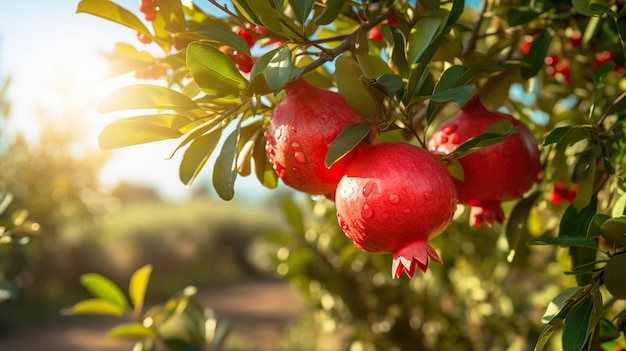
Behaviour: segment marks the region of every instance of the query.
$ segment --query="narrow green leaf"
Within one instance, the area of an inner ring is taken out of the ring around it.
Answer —
[[[521,72],[523,78],[528,79],[536,75],[543,66],[545,58],[549,48],[552,37],[546,30],[535,37],[527,54],[524,56],[523,61],[527,66],[522,67]]]
[[[357,61],[361,69],[365,76],[370,79],[375,79],[381,76],[386,74],[393,75],[394,73],[387,63],[379,56],[369,55],[356,55]]]
[[[280,13],[272,6],[273,2],[271,1],[266,1],[250,0],[249,5],[252,10],[254,14],[262,23],[262,25],[266,27],[275,33],[283,33],[283,28],[281,23],[279,20]]]
[[[593,218],[588,229],[587,233],[586,238],[590,239],[594,239],[599,237],[603,235],[602,234],[601,228],[604,222],[605,222],[609,219],[611,219],[611,217],[607,215],[602,213],[597,213]]]
[[[541,192],[535,192],[526,198],[518,202],[513,209],[508,217],[505,229],[506,236],[509,248],[509,254],[507,258],[508,262],[512,262],[522,237],[524,237],[528,234],[527,227],[528,216],[536,200],[541,194]]]
[[[233,30],[220,25],[212,24],[208,24],[198,27],[194,27],[192,32],[187,32],[191,34],[191,39],[202,39],[226,45],[239,52],[243,52],[250,55],[250,49],[246,41],[241,37],[232,31]]]
[[[579,211],[586,207],[590,202],[594,192],[595,181],[596,177],[596,168],[597,158],[601,152],[599,145],[592,145],[590,152],[581,154],[576,165],[574,173],[577,179],[578,187],[575,198],[572,205]]]
[[[247,0],[232,0],[232,2],[238,12],[244,16],[248,21],[257,25],[261,25],[262,26],[263,24],[260,19],[256,16],[254,11],[251,7]]]
[[[593,93],[591,106],[589,110],[589,117],[593,124],[597,124],[599,122],[600,116],[594,116],[595,109],[598,97],[602,91],[604,87],[604,80],[608,74],[614,69],[615,65],[614,61],[610,61],[605,63],[596,70],[594,74],[593,83],[594,89]]]
[[[548,237],[542,236],[534,239],[529,242],[530,245],[547,245],[565,247],[580,247],[592,249],[596,250],[596,245],[595,240],[582,237],[571,237],[567,236],[563,237]]]
[[[315,19],[315,23],[319,25],[326,25],[332,23],[338,16],[346,0],[328,0],[326,3],[326,7],[320,16]]]
[[[4,213],[15,197],[9,192],[3,191],[1,195],[0,196],[0,214]]]
[[[155,331],[142,325],[141,323],[135,322],[133,323],[129,323],[118,325],[114,327],[109,331],[107,335],[114,338],[124,338],[139,339],[156,336]]]
[[[444,91],[435,93],[436,94],[425,96],[429,99],[439,103],[452,101],[462,106],[474,95],[474,91],[472,87],[467,85],[457,86]]]
[[[554,333],[558,330],[558,325],[549,324],[544,327],[533,350],[536,351],[543,351],[547,345],[548,342]]]
[[[265,148],[265,142],[262,142],[263,139],[260,139],[255,142],[253,153],[255,172],[256,177],[260,181],[262,185],[270,189],[276,188],[278,184],[278,177],[276,173],[273,169],[268,160],[267,154]]]
[[[602,13],[609,15],[611,17],[616,18],[619,16],[613,10],[605,5],[604,5],[597,3],[589,3],[588,8],[591,12],[599,14]]]
[[[391,97],[398,95],[398,93],[402,91],[403,87],[403,81],[401,76],[393,74],[384,74],[377,78],[376,83],[383,86],[388,96]]]
[[[559,127],[555,128],[549,132],[544,141],[543,146],[546,146],[552,144],[557,143],[562,140],[564,136],[568,134],[572,128],[577,128],[574,126],[561,126],[563,127]]]
[[[179,177],[182,183],[187,186],[191,185],[206,163],[217,145],[221,137],[222,129],[218,129],[214,131],[198,137],[194,139],[184,153],[179,168]]]
[[[154,39],[150,32],[140,19],[136,17],[133,13],[121,7],[112,1],[104,0],[81,0],[77,7],[76,13],[84,13],[89,14],[109,20],[130,28],[139,32],[153,39]]]
[[[282,205],[283,211],[285,215],[287,220],[293,229],[298,233],[304,233],[304,217],[298,205],[294,202],[292,198],[287,196],[283,198]]]
[[[310,14],[314,6],[315,0],[289,0],[289,4],[290,4],[297,18],[302,22],[306,20]]]
[[[237,147],[240,133],[240,129],[236,128],[225,140],[220,153],[215,162],[212,178],[214,187],[220,197],[224,200],[231,200],[234,195],[234,185],[237,175],[236,167],[237,153]]]
[[[106,300],[116,305],[123,310],[128,306],[128,301],[119,287],[109,279],[97,273],[87,273],[80,276],[80,283],[95,297]]]
[[[523,25],[529,23],[534,20],[541,15],[541,12],[536,11],[536,10],[529,6],[522,6],[520,7],[512,7],[508,10],[507,15],[507,20],[508,24],[512,26]]]
[[[563,351],[581,351],[594,327],[590,325],[591,316],[593,312],[593,302],[590,295],[586,295],[574,308],[566,317],[562,337],[562,343]]]
[[[211,45],[198,42],[190,43],[187,49],[187,65],[194,80],[203,93],[214,97],[237,98],[242,90],[247,87],[248,81],[241,74],[230,57]]]
[[[325,158],[324,163],[327,168],[330,168],[333,164],[344,156],[357,146],[369,133],[372,127],[371,122],[359,122],[350,125],[343,129],[335,138],[330,145]]]
[[[510,135],[517,132],[518,128],[513,125],[510,120],[499,120],[487,128],[483,134],[473,137],[468,139],[455,149],[454,154],[456,158],[462,157],[486,147],[493,145],[503,140]]]
[[[100,298],[95,298],[91,299],[87,299],[77,303],[71,307],[61,311],[62,315],[95,314],[96,315],[105,315],[122,316],[124,313],[124,309],[117,304],[107,300]]]
[[[134,145],[175,138],[181,137],[182,133],[175,129],[146,122],[140,119],[129,118],[114,121],[105,126],[98,136],[99,147],[104,150],[109,150]]]
[[[565,316],[560,316],[563,308],[567,302],[568,302],[579,297],[584,288],[582,287],[570,287],[561,291],[558,295],[553,298],[547,307],[545,312],[542,318],[542,323],[550,323],[553,319],[558,317],[562,318]]]
[[[441,25],[441,19],[438,17],[425,17],[418,21],[411,30],[408,40],[407,58],[409,63],[415,63],[419,61],[436,36],[439,30],[439,26]]]
[[[113,91],[107,95],[97,107],[98,113],[106,113],[120,110],[137,109],[173,109],[190,110],[198,108],[197,104],[187,96],[174,90],[162,86],[147,84],[136,84],[122,87]]]
[[[153,269],[152,265],[146,265],[134,272],[130,279],[129,288],[129,294],[130,300],[133,305],[134,313],[136,316],[140,315],[143,308],[146,291],[149,280]]]

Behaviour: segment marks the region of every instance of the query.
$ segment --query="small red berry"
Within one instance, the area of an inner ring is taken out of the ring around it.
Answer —
[[[572,46],[575,47],[580,47],[582,43],[582,33],[579,31],[574,31],[571,36],[569,41]]]
[[[527,36],[524,36],[522,45],[520,47],[520,52],[523,54],[527,54],[533,41],[533,36],[529,35],[525,35]]]
[[[253,36],[251,32],[243,28],[242,28],[237,32],[238,36],[239,36],[245,40],[249,47],[251,47],[253,46],[255,42],[255,38]]]
[[[368,38],[372,40],[375,40],[382,41],[383,39],[382,33],[379,27],[373,27],[369,32]]]
[[[145,44],[149,44],[152,43],[152,39],[148,36],[143,33],[142,33],[138,31],[137,33],[137,37],[140,42]]]

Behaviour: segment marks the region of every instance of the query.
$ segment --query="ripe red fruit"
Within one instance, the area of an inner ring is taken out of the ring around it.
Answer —
[[[356,156],[345,170],[345,174],[338,184],[335,197],[339,225],[357,247],[372,253],[393,253],[392,275],[397,278],[405,271],[410,278],[414,275],[417,267],[424,272],[427,268],[429,257],[438,263],[442,263],[440,257],[427,241],[441,233],[452,221],[457,202],[457,196],[453,180],[445,167],[433,154],[422,148],[402,142],[391,142],[372,145],[365,144],[360,147]]]
[[[286,84],[286,96],[274,110],[268,126],[264,134],[267,141],[266,148],[270,163],[284,183],[298,190],[312,194],[323,194],[332,196],[345,168],[355,155],[355,150],[349,153],[328,168],[323,164],[331,142],[346,126],[363,120],[362,116],[348,105],[340,94],[312,86],[302,78]]]
[[[369,39],[374,40],[382,41],[383,40],[383,36],[381,31],[379,27],[373,27],[369,32],[368,37]]]
[[[482,134],[487,127],[500,120],[508,120],[519,130],[504,140],[458,159],[464,170],[464,182],[455,178],[459,202],[471,206],[470,224],[479,227],[484,220],[490,227],[494,220],[501,223],[505,218],[500,202],[520,198],[537,181],[541,168],[538,145],[532,134],[525,124],[510,115],[504,113],[487,111],[476,94],[462,109],[457,115],[440,125],[429,141],[428,146],[430,150],[447,154],[451,153],[462,143],[472,137]]]
[[[254,45],[255,41],[255,40],[251,32],[243,28],[242,28],[237,32],[238,36],[239,36],[245,40],[249,47],[251,47]]]

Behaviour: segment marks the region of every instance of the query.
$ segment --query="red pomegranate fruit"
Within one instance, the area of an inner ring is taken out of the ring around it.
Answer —
[[[466,103],[458,114],[440,125],[429,141],[428,146],[431,151],[449,154],[469,138],[482,134],[487,127],[500,120],[508,120],[519,129],[502,141],[460,158],[458,158],[464,170],[464,181],[455,179],[459,202],[471,206],[470,225],[480,227],[484,221],[490,226],[496,221],[502,223],[505,217],[501,205],[503,201],[521,198],[538,179],[541,169],[538,144],[530,131],[524,123],[508,114],[489,111],[483,105],[476,94],[471,100]]]
[[[346,126],[363,120],[362,116],[348,105],[340,94],[318,88],[308,83],[303,79],[298,79],[286,84],[286,96],[273,111],[269,124],[264,133],[266,140],[266,149],[270,163],[285,184],[297,190],[312,194],[319,194],[332,196],[345,168],[355,155],[355,149],[334,163],[330,168],[325,167],[324,161],[330,145],[333,140]]]
[[[417,267],[425,273],[429,258],[441,264],[440,257],[428,241],[441,233],[452,220],[456,208],[457,198],[453,180],[445,167],[435,156],[425,149],[410,144],[399,142],[390,142],[373,145],[365,144],[359,147],[357,155],[348,166],[337,187],[335,197],[338,220],[340,226],[348,238],[352,240],[355,246],[368,252],[393,254],[392,275],[397,278],[405,271],[410,278],[414,275]]]

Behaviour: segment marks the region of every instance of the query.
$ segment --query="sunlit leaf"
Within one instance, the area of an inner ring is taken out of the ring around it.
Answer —
[[[237,151],[240,129],[236,128],[225,140],[220,153],[215,162],[212,178],[214,187],[220,197],[224,200],[229,200],[233,198],[234,194],[234,185],[237,175],[236,167]]]
[[[534,239],[529,242],[530,245],[548,245],[564,247],[580,247],[592,249],[596,250],[596,245],[595,240],[582,237],[571,237],[567,236],[561,237],[550,237],[542,236]]]
[[[557,326],[555,322],[555,325],[551,324],[546,325],[542,331],[537,341],[533,350],[536,351],[543,351],[548,344],[548,342],[553,334],[558,330],[558,324]]]
[[[100,298],[95,298],[91,299],[87,299],[77,303],[71,307],[63,310],[60,312],[64,315],[93,314],[96,315],[105,315],[122,316],[124,313],[124,309],[117,304],[107,300]]]
[[[98,113],[106,113],[120,110],[135,109],[173,109],[190,110],[198,108],[197,104],[184,94],[168,88],[156,85],[146,84],[136,84],[122,87],[113,91],[103,99],[97,108]]]
[[[193,28],[193,32],[188,33],[194,35],[189,38],[192,39],[203,39],[226,45],[239,52],[250,54],[250,49],[245,39],[233,32],[232,29],[219,25],[208,24]]]
[[[372,55],[356,55],[357,61],[361,69],[365,76],[371,79],[375,79],[381,76],[386,74],[393,75],[394,73],[392,69],[388,65],[381,57]]]
[[[179,177],[182,183],[187,186],[191,185],[206,163],[217,145],[221,137],[222,129],[219,129],[198,137],[194,139],[184,153],[179,168]]]
[[[361,82],[361,77],[363,74],[357,62],[349,57],[341,56],[335,61],[335,70],[337,86],[340,93],[351,107],[363,115],[370,117],[374,115],[377,105]]]
[[[546,137],[544,141],[543,146],[546,146],[552,144],[557,143],[563,139],[563,137],[569,133],[570,129],[575,127],[573,126],[563,126],[561,127],[557,127],[551,130]]]
[[[155,121],[140,117],[122,119],[113,121],[103,128],[98,137],[99,147],[102,149],[107,150],[157,141],[179,137],[183,134],[177,129],[163,125],[157,121],[158,125],[154,123]]]
[[[281,88],[286,84],[291,76],[293,69],[292,55],[291,52],[287,46],[281,46],[272,57],[263,71],[269,87],[273,90]]]
[[[136,316],[140,314],[143,308],[146,291],[150,277],[153,268],[152,265],[146,265],[134,272],[130,279],[129,288],[129,294],[130,300],[133,305],[134,313]]]
[[[611,243],[617,247],[626,246],[626,216],[622,216],[614,218],[609,218],[602,223],[600,227],[601,234],[607,241]]]
[[[315,1],[313,0],[289,0],[289,3],[298,19],[302,22],[307,19],[313,8]]]
[[[517,203],[509,215],[505,228],[506,236],[509,248],[509,254],[507,258],[508,262],[512,262],[522,237],[526,236],[528,232],[527,225],[529,214],[535,202],[542,192],[536,192]]]
[[[551,322],[554,318],[560,315],[564,306],[567,302],[579,297],[582,291],[583,291],[583,287],[570,287],[563,290],[556,296],[552,299],[547,308],[542,318],[542,323],[547,323]],[[562,319],[565,316],[561,316]]]
[[[238,12],[244,16],[248,21],[257,25],[262,25],[262,23],[260,19],[256,16],[253,10],[247,0],[232,0],[232,2]]]
[[[255,143],[253,152],[254,166],[256,177],[260,181],[262,185],[270,189],[276,188],[278,184],[278,177],[276,173],[268,161],[267,154],[265,148],[265,142],[261,142],[261,140],[257,140]]]
[[[275,33],[282,33],[283,29],[282,25],[279,20],[279,12],[272,6],[274,2],[268,1],[263,1],[253,0],[248,2],[249,6],[253,12],[255,17],[260,21],[262,25],[266,27]]]
[[[117,285],[109,279],[97,273],[87,273],[80,276],[80,283],[95,297],[105,300],[119,307],[123,311],[128,306],[128,302],[123,293]]]
[[[613,256],[604,268],[604,281],[607,289],[615,298],[622,299],[626,299],[626,270],[623,268],[626,267],[626,254],[622,253]]]
[[[451,101],[456,103],[462,107],[474,94],[473,88],[467,85],[459,86],[443,91],[439,92],[432,95],[424,96],[427,98],[436,102],[447,102]]]
[[[136,323],[130,323],[118,325],[112,328],[108,333],[108,337],[119,338],[124,338],[139,339],[148,337],[152,337],[156,336],[155,331],[150,328],[146,327],[140,323],[134,322]]]
[[[247,87],[248,81],[241,74],[230,57],[211,45],[198,42],[194,42],[189,45],[187,49],[187,65],[194,80],[201,90],[203,92],[210,96],[218,97],[235,98],[239,96],[239,93]]]
[[[81,0],[77,7],[76,13],[85,13],[100,17],[120,24],[126,26],[143,34],[154,40],[155,39],[147,28],[140,19],[136,17],[133,13],[123,8],[112,1],[106,0]]]
[[[441,19],[438,17],[425,17],[418,21],[411,30],[408,40],[407,58],[409,63],[415,63],[419,61],[428,47],[429,47],[439,30],[439,26],[441,25]]]
[[[340,132],[331,143],[325,158],[324,163],[327,168],[329,168],[337,161],[347,154],[365,138],[371,130],[372,126],[370,122],[360,122],[349,125]]]

